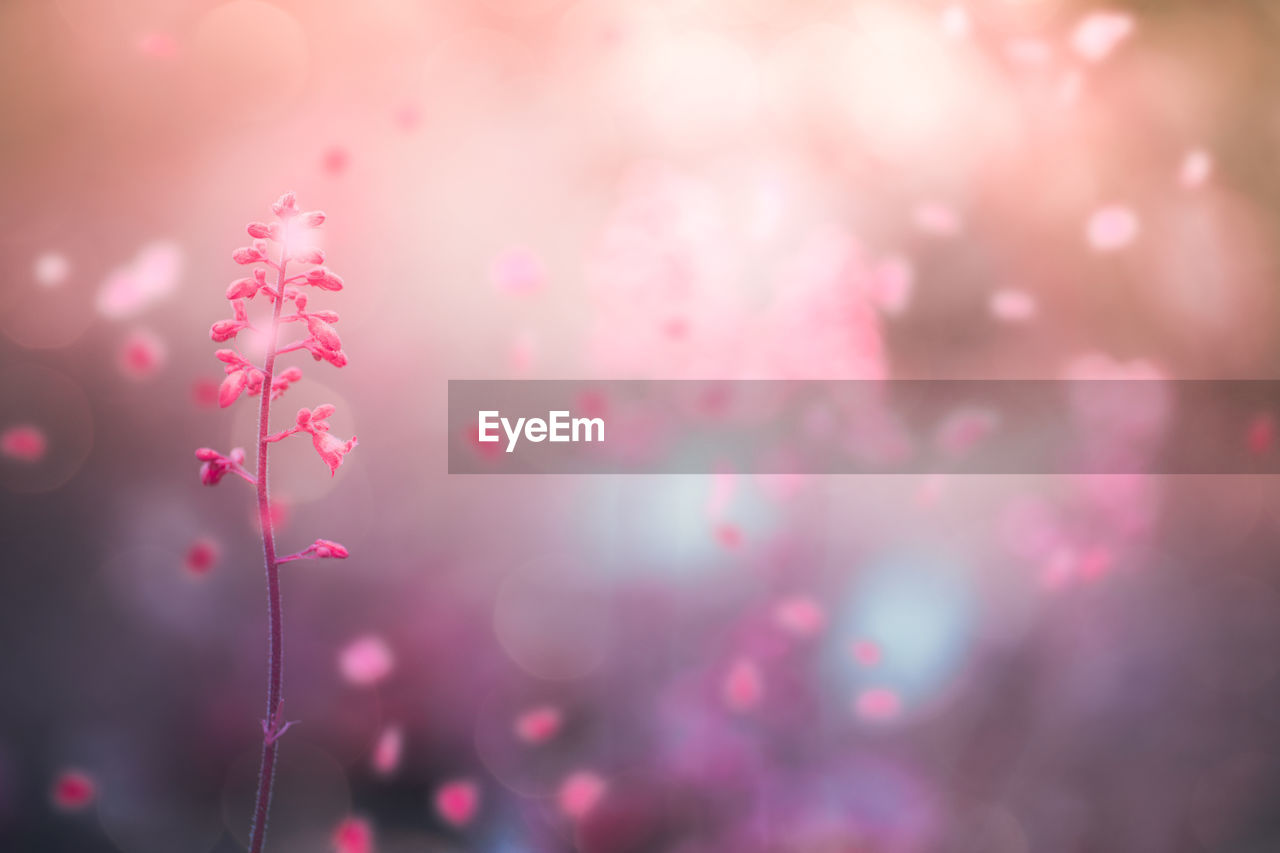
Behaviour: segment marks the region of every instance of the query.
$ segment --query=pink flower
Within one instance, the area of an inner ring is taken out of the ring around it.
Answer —
[[[227,473],[235,473],[252,483],[255,479],[246,473],[243,468],[245,453],[243,448],[234,448],[229,455],[225,456],[209,448],[201,448],[196,451],[196,458],[203,463],[200,470],[201,482],[206,485],[217,485]]]
[[[355,436],[345,441],[341,440],[326,431],[317,431],[312,433],[314,446],[321,458],[330,469],[332,477],[342,462],[344,457],[359,443]]]

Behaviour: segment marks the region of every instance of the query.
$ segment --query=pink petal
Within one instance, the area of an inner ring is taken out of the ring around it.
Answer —
[[[435,796],[435,806],[437,812],[443,820],[456,827],[466,826],[474,819],[479,807],[480,795],[479,788],[472,780],[461,779],[448,782],[438,789]]]
[[[573,820],[581,820],[597,805],[607,790],[607,783],[598,775],[589,771],[578,771],[569,775],[560,786],[557,796],[557,801],[560,811],[567,817]]]
[[[348,683],[358,686],[371,686],[385,679],[393,670],[395,661],[392,651],[383,639],[375,635],[365,635],[351,642],[339,653],[339,670]]]

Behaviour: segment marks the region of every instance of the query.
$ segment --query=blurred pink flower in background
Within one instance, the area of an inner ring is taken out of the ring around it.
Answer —
[[[84,771],[76,769],[64,770],[55,780],[50,795],[53,805],[59,810],[65,812],[75,812],[84,810],[93,804],[97,797],[97,787],[92,777]]]
[[[1138,235],[1140,226],[1137,215],[1128,207],[1121,205],[1110,205],[1098,209],[1089,217],[1086,229],[1086,236],[1089,246],[1099,252],[1113,252],[1124,248],[1131,244]]]
[[[561,813],[572,820],[582,820],[593,810],[603,797],[607,789],[607,783],[602,777],[591,771],[579,770],[572,773],[564,779],[557,793],[557,802]]]
[[[331,840],[334,853],[375,853],[374,833],[372,826],[367,820],[357,817],[348,817],[339,823],[333,832]]]
[[[156,242],[142,247],[130,263],[113,271],[103,282],[98,292],[96,302],[99,313],[109,319],[127,319],[138,315],[174,291],[183,267],[183,254],[178,244],[170,242]]]
[[[897,719],[902,711],[902,701],[898,694],[891,689],[880,687],[872,687],[859,692],[854,703],[854,709],[857,717],[865,721],[875,723],[883,723]]]
[[[563,723],[563,715],[559,708],[549,705],[542,705],[523,712],[517,716],[514,726],[515,734],[523,741],[530,744],[541,744],[555,737],[559,732]]]
[[[220,550],[216,542],[208,538],[200,538],[193,542],[187,549],[184,560],[184,566],[189,573],[196,576],[202,576],[207,574],[217,565],[220,554]]]
[[[374,770],[379,776],[389,776],[397,771],[403,758],[404,744],[404,732],[401,726],[393,724],[385,727],[380,734],[376,742],[372,755],[371,763]]]
[[[5,429],[0,435],[0,454],[9,459],[23,463],[34,463],[40,461],[45,455],[48,449],[48,441],[43,430],[32,424],[19,424]]]
[[[743,657],[733,662],[724,677],[722,689],[723,700],[728,709],[736,713],[745,713],[757,707],[763,698],[764,690],[763,676],[757,662]]]
[[[447,823],[456,827],[463,827],[474,821],[480,806],[480,790],[478,785],[470,779],[457,779],[445,783],[438,788],[435,794],[434,801],[436,812]]]
[[[339,670],[346,681],[353,685],[363,687],[373,686],[386,678],[393,671],[395,664],[394,656],[389,646],[380,636],[369,634],[354,639],[341,650],[338,661]]]
[[[134,380],[144,380],[153,377],[164,365],[167,359],[168,351],[164,341],[154,333],[145,329],[140,329],[130,333],[121,347],[118,358],[119,369],[127,377]]]

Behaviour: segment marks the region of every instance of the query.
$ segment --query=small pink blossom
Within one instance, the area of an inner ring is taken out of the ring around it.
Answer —
[[[1131,244],[1139,234],[1140,226],[1136,214],[1129,208],[1122,205],[1109,205],[1096,210],[1088,220],[1086,231],[1087,242],[1096,252],[1113,252],[1124,248]]]
[[[48,448],[48,442],[43,431],[39,427],[29,424],[20,424],[7,428],[0,436],[0,454],[11,460],[28,464],[37,462],[44,458]]]
[[[902,708],[902,702],[900,696],[893,690],[881,687],[876,687],[861,691],[855,699],[854,710],[857,716],[864,721],[880,723],[890,721],[897,718],[901,714]]]
[[[563,781],[557,793],[557,803],[561,813],[572,820],[581,820],[596,807],[607,791],[607,782],[595,772],[581,770],[572,773]]]
[[[435,808],[440,817],[449,824],[455,827],[462,827],[472,823],[478,811],[480,802],[480,791],[478,785],[470,779],[460,779],[447,782],[437,789],[434,799]]]
[[[254,482],[254,477],[246,472],[243,467],[245,452],[243,448],[234,448],[229,455],[225,456],[209,448],[201,448],[196,451],[196,458],[202,462],[200,473],[202,483],[206,485],[215,485],[220,482],[227,473],[235,473],[250,482]]]
[[[750,659],[742,658],[733,663],[724,680],[722,687],[722,697],[727,707],[733,712],[742,713],[752,710],[760,703],[764,692],[763,677],[757,664]]]
[[[196,539],[188,548],[184,560],[185,569],[192,575],[201,576],[209,573],[217,564],[220,554],[217,543],[207,538]]]
[[[61,773],[54,782],[50,794],[53,805],[59,810],[65,812],[74,812],[83,810],[92,805],[97,795],[97,788],[93,778],[83,771],[75,769],[69,769]]]
[[[341,821],[332,834],[331,841],[334,853],[374,853],[375,849],[373,828],[367,820],[356,817],[348,817]]]
[[[381,733],[376,743],[372,756],[371,763],[374,770],[380,776],[388,776],[394,773],[398,768],[402,759],[404,742],[403,729],[397,725],[389,725]]]
[[[354,640],[341,650],[339,657],[339,669],[346,681],[355,686],[366,687],[374,685],[385,679],[393,671],[395,663],[392,651],[381,637],[374,635],[365,635]]]
[[[1071,46],[1077,55],[1088,62],[1097,63],[1105,59],[1124,41],[1134,32],[1135,24],[1133,16],[1127,13],[1106,10],[1091,12],[1078,22],[1071,35]]]
[[[515,721],[514,730],[519,739],[530,744],[539,744],[547,741],[554,737],[560,731],[563,721],[563,715],[559,709],[550,705],[543,705],[528,710],[520,714]]]
[[[282,563],[304,559],[346,559],[349,555],[348,549],[336,542],[324,539],[317,539],[313,544],[299,552],[277,558],[278,562]]]

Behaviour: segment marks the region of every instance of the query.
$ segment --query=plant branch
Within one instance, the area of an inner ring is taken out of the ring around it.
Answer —
[[[273,380],[280,315],[284,299],[277,296],[274,303],[264,367],[264,380],[260,406],[257,455],[257,496],[263,544],[268,597],[269,637],[268,677],[266,717],[263,722],[264,739],[254,814],[250,832],[249,853],[261,853],[264,843],[275,772],[279,738],[289,726],[280,727],[280,714],[283,673],[283,621],[278,561],[276,555],[267,479],[271,396],[269,391]],[[282,293],[288,259],[288,246],[282,241],[279,264],[271,264],[277,271],[276,281],[277,293]]]

